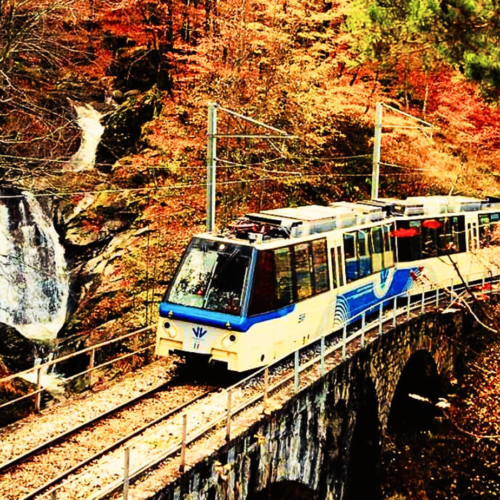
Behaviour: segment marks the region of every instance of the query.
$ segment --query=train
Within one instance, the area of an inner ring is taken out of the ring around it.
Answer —
[[[357,202],[335,202],[327,206],[314,205],[273,209],[247,214],[218,234],[204,233],[192,238],[160,304],[155,353],[164,357],[176,352],[187,357],[191,363],[221,362],[231,371],[243,372],[268,365],[321,336],[333,334],[364,311],[372,311],[385,301],[397,297],[415,295],[430,287],[457,286],[467,275],[471,285],[489,280],[494,272],[484,255],[491,246],[500,218],[500,199],[492,198],[479,199],[461,196],[424,196],[401,200],[384,198]]]

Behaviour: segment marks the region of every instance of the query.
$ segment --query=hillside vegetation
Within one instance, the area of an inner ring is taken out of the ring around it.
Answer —
[[[500,83],[497,42],[499,16],[492,5],[460,0],[437,2],[432,0],[383,2],[310,0],[248,1],[216,0],[58,0],[52,1],[0,0],[0,169],[3,184],[52,195],[74,282],[69,324],[62,335],[89,333],[101,337],[154,321],[158,301],[191,234],[204,230],[205,200],[207,105],[211,102],[297,136],[295,140],[227,139],[218,141],[217,221],[219,225],[248,211],[280,206],[369,198],[375,103],[381,101],[433,124],[432,134],[413,127],[415,123],[395,113],[385,112],[382,150],[381,196],[399,196],[449,193],[481,196],[498,193],[500,129],[497,105]],[[90,103],[104,114],[105,133],[98,151],[95,171],[73,172],[67,162],[79,145],[79,130],[75,123],[74,103]],[[262,133],[262,129],[219,112],[218,128],[225,134]]]

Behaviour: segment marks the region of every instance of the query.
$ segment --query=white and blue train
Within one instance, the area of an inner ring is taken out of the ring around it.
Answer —
[[[403,294],[422,294],[423,284],[437,287],[461,284],[461,276],[473,276],[478,284],[491,277],[492,270],[484,256],[500,217],[500,200],[433,196],[409,198],[405,200],[383,199],[372,201],[268,210],[247,215],[221,234],[199,234],[191,240],[160,306],[156,348],[156,354],[163,356],[176,352],[202,360],[225,362],[229,370],[241,372],[269,364],[316,338],[334,332],[360,312],[374,310],[381,302]]]

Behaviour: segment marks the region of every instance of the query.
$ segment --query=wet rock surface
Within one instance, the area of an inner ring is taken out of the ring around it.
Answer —
[[[0,322],[0,358],[9,372],[16,373],[31,368],[34,364],[37,354],[36,345],[30,340],[25,337],[17,330],[13,327]]]

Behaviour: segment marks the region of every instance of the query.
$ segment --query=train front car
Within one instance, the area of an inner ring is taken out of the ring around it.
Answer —
[[[201,235],[192,239],[171,284],[160,306],[160,317],[157,334],[156,354],[165,356],[172,352],[188,353],[194,362],[202,363],[210,359],[225,362],[230,370],[240,371],[244,369],[240,359],[237,355],[238,346],[238,337],[247,327],[243,313],[248,299],[248,287],[252,266],[253,249],[250,245],[237,243],[208,235]]]

